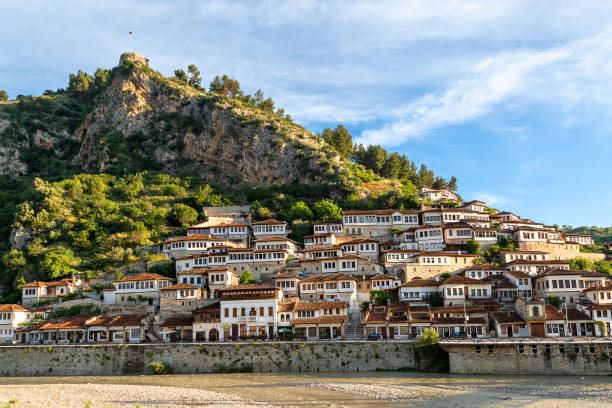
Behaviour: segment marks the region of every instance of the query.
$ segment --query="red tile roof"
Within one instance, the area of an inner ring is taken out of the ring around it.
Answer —
[[[119,280],[115,280],[114,282],[121,282],[138,281],[159,280],[171,280],[170,278],[162,276],[157,274],[149,273],[142,273],[137,275],[123,278]]]
[[[325,315],[320,317],[308,318],[299,318],[293,319],[291,323],[294,326],[298,325],[315,324],[344,324],[346,321],[346,315]]]
[[[0,304],[0,312],[29,312],[29,310],[20,305],[16,304]]]
[[[184,283],[179,283],[163,288],[159,289],[162,290],[173,290],[192,289],[201,289],[198,287],[190,284]]]

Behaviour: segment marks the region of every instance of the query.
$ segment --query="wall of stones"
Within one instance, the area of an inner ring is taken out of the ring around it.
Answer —
[[[452,374],[570,374],[612,375],[612,345],[604,344],[567,344],[563,345],[553,344],[546,345],[542,344],[524,344],[522,350],[518,344],[511,345],[483,345],[479,346],[471,345],[442,345],[449,354],[449,369]]]
[[[411,342],[318,342],[314,343],[292,342],[262,343],[207,343],[120,345],[88,345],[20,346],[0,347],[0,376],[24,376],[107,375],[151,373],[150,362],[168,363],[176,373],[257,372],[351,372],[381,369],[390,370],[402,368],[412,368],[416,366],[414,353]]]
[[[596,262],[605,258],[605,254],[580,252],[580,245],[575,243],[568,243],[562,244],[558,243],[536,242],[520,242],[520,249],[523,250],[538,251],[549,252],[551,260],[567,260],[578,257],[582,257],[587,259],[592,262]]]

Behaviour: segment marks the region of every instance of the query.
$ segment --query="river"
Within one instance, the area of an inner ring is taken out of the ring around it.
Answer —
[[[216,374],[140,376],[74,377],[20,377],[0,378],[0,407],[12,400],[18,400],[14,407],[39,407],[84,408],[92,400],[92,408],[136,407],[138,402],[142,408],[175,407],[285,406],[302,407],[344,407],[348,408],[375,407],[523,407],[612,407],[612,377],[550,376],[465,376],[434,374],[390,372],[367,372],[363,373],[261,374]]]

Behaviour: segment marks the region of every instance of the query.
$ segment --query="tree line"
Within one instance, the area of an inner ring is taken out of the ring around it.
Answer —
[[[334,129],[327,128],[319,135],[342,156],[362,165],[366,168],[371,170],[376,174],[382,177],[393,179],[409,179],[415,186],[420,187],[426,186],[437,188],[447,188],[453,191],[457,191],[457,180],[454,176],[448,181],[441,177],[437,176],[423,164],[418,168],[416,164],[408,159],[405,155],[401,155],[396,152],[390,153],[379,145],[370,145],[365,148],[362,144],[358,145],[353,143],[352,135],[343,125],[339,125]]]

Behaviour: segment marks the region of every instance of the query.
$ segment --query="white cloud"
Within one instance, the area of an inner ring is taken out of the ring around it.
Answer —
[[[612,83],[612,65],[609,61],[609,54],[612,50],[611,25],[596,35],[542,51],[528,50],[516,50],[503,52],[477,62],[467,74],[442,90],[429,93],[409,103],[392,110],[396,119],[379,128],[364,130],[357,142],[365,144],[382,144],[386,146],[396,146],[410,139],[417,138],[438,128],[464,123],[487,114],[501,105],[516,98],[525,105],[533,101],[552,104],[567,111],[579,103],[602,103],[607,106],[610,101],[609,92],[605,91]]]
[[[506,198],[500,195],[490,193],[486,192],[478,192],[472,195],[478,200],[483,201],[487,204],[485,205],[493,207],[504,205],[509,201]]]

